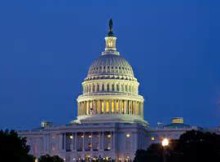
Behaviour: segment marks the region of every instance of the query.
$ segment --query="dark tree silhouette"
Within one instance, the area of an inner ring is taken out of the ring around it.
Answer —
[[[177,140],[171,140],[169,146],[167,146],[166,151],[166,161],[169,162],[219,162],[220,160],[220,135],[208,132],[204,132],[192,130],[187,132],[180,136],[181,137]],[[137,150],[135,160],[135,162],[162,162],[164,153],[163,147],[159,144],[153,144],[146,150]]]
[[[26,144],[26,139],[24,138],[18,137],[18,135],[15,131],[11,130],[12,131],[4,130],[6,131],[0,130],[0,162],[34,162],[34,160],[35,158],[31,155],[28,154],[30,148]]]
[[[38,161],[41,162],[64,162],[64,160],[58,156],[57,156],[44,155],[40,157]]]
[[[142,150],[137,150],[135,154],[135,157],[134,162],[144,162],[146,160],[147,156],[147,151],[145,150],[140,149]]]
[[[179,153],[180,156],[182,156],[181,160],[183,160],[180,162],[186,162],[184,161],[191,162],[219,162],[220,160],[220,135],[218,135],[214,133],[207,132],[203,132],[192,130],[194,131],[189,131],[184,134],[180,136],[180,138],[177,142],[177,144],[175,148],[175,151]]]

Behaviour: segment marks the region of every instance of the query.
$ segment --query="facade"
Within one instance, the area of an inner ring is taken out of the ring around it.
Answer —
[[[82,84],[83,93],[77,98],[78,108],[78,112],[77,119],[72,121],[68,125],[60,126],[54,126],[48,122],[42,122],[41,128],[27,131],[19,131],[20,136],[27,137],[27,141],[31,148],[30,153],[38,157],[45,154],[58,155],[63,158],[66,162],[81,161],[88,161],[97,160],[101,158],[111,161],[133,161],[137,149],[146,149],[152,142],[159,142],[164,137],[177,138],[186,131],[194,128],[183,123],[183,119],[179,118],[174,119],[170,125],[154,128],[150,128],[147,121],[145,121],[143,117],[144,111],[144,98],[139,93],[139,83],[135,77],[131,66],[120,54],[116,48],[116,37],[115,37],[112,29],[113,25],[110,19],[109,26],[109,30],[108,34],[105,38],[105,50],[92,64],[89,69],[88,73]]]
[[[202,131],[202,128],[195,126],[191,126],[187,124],[184,123],[184,119],[181,117],[176,117],[172,119],[170,124],[164,125],[159,125],[156,127],[152,128],[148,128],[148,134],[147,138],[148,144],[147,146],[151,145],[153,143],[161,143],[161,142],[164,138],[173,139],[179,139],[180,135],[186,132],[187,131],[194,130],[198,130]]]

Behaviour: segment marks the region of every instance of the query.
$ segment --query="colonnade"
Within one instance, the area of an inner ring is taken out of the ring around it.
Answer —
[[[93,75],[101,73],[99,72],[114,73],[119,73],[119,75],[123,74],[125,73],[130,75],[131,76],[135,75],[133,73],[133,71],[131,67],[129,68],[130,67],[121,66],[117,67],[119,66],[100,66],[98,67],[94,67],[89,69],[89,74],[93,74]]]
[[[61,139],[62,145],[62,150],[66,150],[67,152],[72,151],[101,151],[99,150],[109,151],[113,149],[115,144],[114,132],[100,132],[96,131],[98,132],[82,132],[64,133],[62,135],[62,141]]]
[[[117,100],[113,99],[111,100],[107,99],[109,100],[95,100],[83,101],[78,103],[78,115],[84,115],[103,114],[124,114],[141,115],[142,117],[143,113],[143,102],[138,101],[126,100]]]
[[[83,85],[83,92],[84,94],[88,93],[105,92],[123,92],[127,93],[138,94],[138,85],[134,84],[116,83],[88,83],[90,84]]]

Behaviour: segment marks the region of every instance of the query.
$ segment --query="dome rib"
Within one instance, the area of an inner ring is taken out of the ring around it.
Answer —
[[[121,78],[127,80],[136,80],[136,78],[134,76],[133,70],[130,64],[121,56],[119,55],[110,54],[106,55],[102,55],[97,58],[92,64],[89,69],[87,77],[84,79],[87,80],[102,79]]]

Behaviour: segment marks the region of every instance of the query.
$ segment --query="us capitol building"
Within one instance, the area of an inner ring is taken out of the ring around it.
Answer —
[[[82,83],[82,94],[77,98],[78,108],[78,113],[77,118],[66,125],[62,126],[54,126],[49,122],[42,122],[40,128],[26,131],[20,131],[19,135],[27,138],[27,142],[31,147],[30,153],[37,157],[47,154],[52,155],[57,155],[63,158],[66,162],[83,161],[97,161],[100,159],[104,159],[107,161],[128,162],[134,160],[136,149],[145,149],[152,143],[160,142],[162,138],[166,137],[171,138],[177,138],[185,131],[198,128],[184,124],[183,118],[173,118],[171,124],[160,126],[153,128],[149,127],[148,122],[144,120],[144,98],[139,93],[139,83],[134,74],[132,67],[125,58],[122,57],[116,48],[116,37],[113,32],[113,24],[111,19],[109,22],[109,31],[105,39],[105,49],[101,54],[91,65],[87,75]]]

